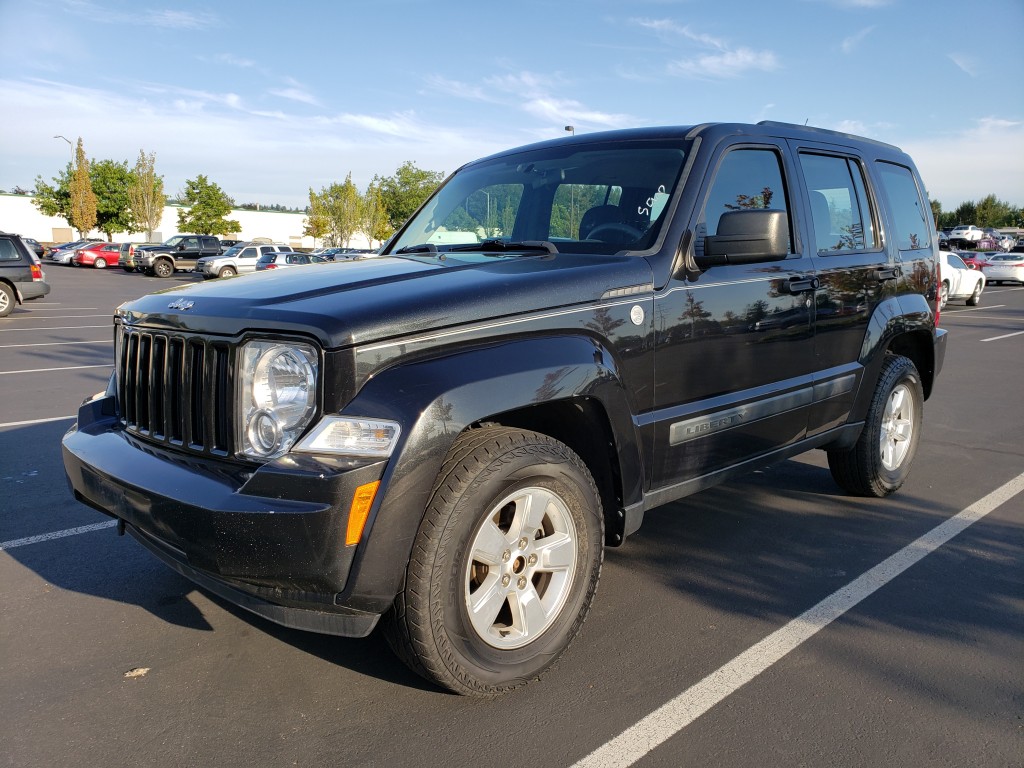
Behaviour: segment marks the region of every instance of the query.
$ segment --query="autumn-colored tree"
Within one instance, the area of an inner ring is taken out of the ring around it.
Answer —
[[[155,173],[155,153],[146,154],[141,148],[134,169],[128,191],[129,206],[137,231],[145,231],[147,240],[153,240],[155,230],[159,227],[166,202],[166,197],[163,191],[163,178]]]
[[[309,205],[306,219],[304,221],[303,232],[304,236],[312,237],[316,247],[316,240],[324,238],[327,234],[329,230],[329,222],[325,211],[319,196],[314,191],[311,186],[309,189]]]
[[[69,208],[69,223],[78,230],[82,238],[86,237],[91,230],[97,225],[97,202],[89,172],[89,162],[86,157],[81,137],[79,136],[76,149],[75,167],[70,179],[69,190],[70,203]]]
[[[364,195],[359,228],[367,238],[372,248],[374,241],[381,243],[392,235],[394,231],[390,223],[381,190],[379,178],[375,176],[369,185]]]

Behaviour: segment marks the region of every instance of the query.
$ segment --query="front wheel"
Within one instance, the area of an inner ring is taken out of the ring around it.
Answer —
[[[948,302],[949,298],[949,284],[944,281],[941,286],[940,291],[940,299],[939,308],[941,309],[945,307]]]
[[[156,261],[153,267],[153,272],[157,278],[167,278],[172,276],[175,270],[173,264],[166,259],[161,259]]]
[[[221,269],[218,274],[218,277],[228,277],[233,276],[237,274],[236,270],[232,267],[228,266]]]
[[[923,413],[923,390],[919,374],[912,361],[903,356],[886,355],[862,432],[856,444],[851,449],[831,449],[827,451],[829,466],[834,479],[840,487],[853,495],[883,497],[896,491],[906,480],[918,445]]]
[[[415,541],[403,586],[384,622],[385,637],[398,656],[419,674],[457,693],[485,697],[502,694],[528,682],[554,663],[581,629],[596,591],[603,557],[603,519],[598,492],[589,471],[577,455],[561,442],[537,433],[490,426],[465,433],[456,440],[444,464]]]

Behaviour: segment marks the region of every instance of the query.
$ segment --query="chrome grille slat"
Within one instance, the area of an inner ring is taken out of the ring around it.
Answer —
[[[228,456],[234,452],[233,413],[233,347],[226,342],[201,336],[153,331],[122,327],[121,357],[118,361],[118,396],[123,427],[132,434],[156,443],[182,448],[194,453],[216,456]]]

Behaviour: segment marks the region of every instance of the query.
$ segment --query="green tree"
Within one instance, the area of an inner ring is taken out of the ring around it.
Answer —
[[[383,243],[394,231],[389,220],[380,185],[380,180],[376,175],[368,186],[363,198],[362,214],[359,228],[367,238],[372,248],[374,242]]]
[[[316,240],[324,238],[327,234],[329,230],[329,221],[319,196],[310,186],[309,191],[309,207],[307,213],[307,217],[304,221],[303,232],[304,236],[308,236],[314,238],[314,246],[316,246]]]
[[[232,211],[233,201],[217,184],[209,181],[204,175],[200,174],[193,180],[186,180],[185,188],[179,195],[180,202],[189,208],[178,211],[178,226],[180,232],[208,235],[227,235],[240,231],[241,227],[238,221],[224,218]]]
[[[93,161],[90,167],[91,186],[96,198],[96,228],[105,233],[108,241],[112,241],[114,232],[133,232],[138,231],[130,206],[129,192],[133,179],[133,173],[129,169],[126,161],[118,162],[111,160]]]
[[[139,156],[132,173],[132,177],[128,190],[129,207],[134,223],[135,231],[145,231],[147,240],[152,240],[155,230],[159,227],[166,202],[166,197],[163,190],[163,178],[155,173],[155,153],[146,154],[141,148]]]
[[[326,224],[325,242],[333,246],[348,246],[352,236],[361,224],[362,197],[352,181],[350,172],[343,183],[335,182],[324,188],[316,195],[311,194],[311,215],[316,210],[316,216],[321,217]]]
[[[92,187],[89,169],[89,163],[84,151],[83,140],[79,137],[77,141],[75,167],[70,180],[69,188],[70,204],[68,220],[71,226],[79,230],[80,236],[84,238],[97,224],[97,199]]]
[[[74,226],[71,219],[71,205],[70,186],[73,173],[73,167],[70,162],[58,175],[52,178],[52,184],[45,183],[41,176],[37,176],[35,182],[36,193],[32,202],[41,213],[47,216],[57,216],[66,220],[70,226]]]
[[[1015,210],[1010,204],[997,198],[994,194],[990,194],[976,203],[975,225],[982,227],[994,227],[1013,226]]]
[[[976,223],[976,205],[972,202],[968,201],[960,204],[954,212],[954,217],[956,220],[957,225],[968,225]]]
[[[401,227],[431,193],[440,185],[444,177],[443,173],[418,168],[413,161],[406,161],[396,171],[394,175],[380,180],[380,188],[384,206],[387,211],[389,221],[393,230]]]

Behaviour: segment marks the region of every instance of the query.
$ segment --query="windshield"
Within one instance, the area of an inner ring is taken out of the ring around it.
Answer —
[[[168,246],[174,246],[178,244],[184,240],[184,237],[179,235],[172,237],[163,243],[163,245]]]
[[[431,198],[388,247],[387,253],[467,251],[466,245],[480,244],[482,252],[516,250],[517,243],[536,253],[538,243],[551,244],[551,250],[611,254],[626,250],[645,250],[655,245],[662,226],[664,209],[682,171],[687,148],[685,141],[619,141],[598,143],[558,145],[515,153],[472,164],[455,173]]]

